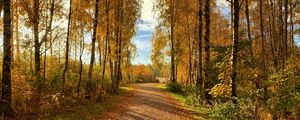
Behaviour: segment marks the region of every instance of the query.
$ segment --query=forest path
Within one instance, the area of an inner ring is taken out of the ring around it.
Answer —
[[[104,115],[104,119],[111,120],[192,120],[192,118],[182,107],[169,93],[157,87],[160,84],[156,83],[145,83],[141,84],[132,84],[135,89],[133,94],[130,98],[126,99],[124,99],[124,102],[122,106],[115,110],[107,113]]]

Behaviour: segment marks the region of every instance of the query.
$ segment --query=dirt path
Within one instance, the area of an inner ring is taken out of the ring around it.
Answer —
[[[134,85],[135,89],[134,94],[129,98],[123,100],[127,102],[125,102],[117,109],[113,111],[106,114],[105,115],[104,119],[115,120],[192,120],[192,118],[188,115],[186,111],[182,109],[182,108],[175,99],[171,97],[169,93],[166,92],[159,88],[157,88],[158,84],[152,83],[147,83],[145,84],[136,84]]]

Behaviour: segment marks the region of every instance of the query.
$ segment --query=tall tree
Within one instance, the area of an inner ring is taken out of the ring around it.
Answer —
[[[54,0],[51,0],[49,1],[50,9],[49,8],[50,13],[49,28],[46,29],[52,29],[52,25],[54,10],[54,3],[55,5],[54,1],[55,2]],[[43,78],[45,81],[46,77],[46,69],[47,55],[47,48],[48,50],[47,45],[47,38],[43,38],[45,39],[44,43],[45,41],[44,46],[44,69],[43,73],[44,71],[43,76],[44,74]],[[42,81],[42,86],[44,85],[44,81]],[[46,36],[44,37],[47,37],[47,33]],[[51,33],[50,35],[52,35]],[[47,21],[46,22],[47,24]],[[51,36],[50,37],[51,39]],[[51,46],[51,43],[50,44]],[[42,91],[43,93],[43,90]]]
[[[202,31],[203,33],[202,28],[203,25],[202,20],[202,0],[198,0],[198,5],[199,3],[198,10],[198,52],[199,56],[198,57],[198,72],[197,76],[196,85],[200,90],[203,89],[203,83],[202,68]]]
[[[269,25],[270,29],[269,27],[270,33],[270,40],[271,38],[270,43],[272,52],[273,62],[274,67],[276,67],[277,69],[278,65],[278,61],[277,54],[276,54],[278,50],[278,48],[276,44],[275,45],[276,41],[275,37],[276,35],[275,20],[274,15],[275,17],[274,10],[274,4],[272,0],[270,0],[270,10],[271,14],[269,14],[269,18],[270,20],[269,24],[271,25]]]
[[[72,14],[72,0],[70,0],[69,16],[68,17],[68,26],[67,31],[66,46],[65,61],[65,65],[62,78],[63,78],[62,81],[61,92],[64,93],[64,88],[66,80],[66,75],[68,70],[68,66],[69,62],[68,63],[69,59],[69,46],[70,42],[69,44],[70,34],[71,19],[72,17],[71,18]]]
[[[34,52],[35,58],[35,74],[37,78],[39,86],[38,84],[38,91],[42,92],[41,91],[42,87],[41,82],[42,84],[40,76],[41,67],[40,64],[41,66],[40,53],[40,49],[41,45],[40,47],[39,36],[39,16],[40,12],[39,11],[40,1],[38,0],[34,0],[33,7],[33,14],[34,14],[31,19],[32,19],[33,29],[34,38],[34,42],[35,54]]]
[[[263,6],[262,0],[259,0],[259,12],[260,20],[259,18],[260,23],[259,21],[260,25],[260,32],[261,38],[260,36],[261,40],[260,38],[261,42],[261,48],[262,46],[261,50],[261,54],[262,58],[263,58],[267,57],[265,55],[265,38],[264,31],[263,16],[263,10],[262,6]],[[263,74],[265,74],[265,59],[261,59],[263,60],[262,63]]]
[[[238,55],[239,37],[239,11],[240,9],[239,4],[239,0],[233,0],[233,10],[234,8],[233,17],[233,36],[232,53],[231,52],[232,56],[231,70],[232,68],[231,75],[231,95],[233,103],[237,104],[237,59]]]
[[[53,20],[52,18],[54,14],[50,12],[50,19],[49,23],[45,25],[45,31],[44,35],[41,37],[41,41],[39,35],[40,31],[39,30],[40,18],[42,18],[44,17],[40,17],[40,7],[42,2],[39,1],[41,0],[37,0],[29,1],[21,0],[20,3],[27,14],[28,15],[30,24],[33,30],[34,46],[34,55],[35,71],[35,75],[37,80],[38,86],[38,90],[40,94],[42,91],[42,82],[43,82],[41,78],[41,66],[40,49],[42,44],[46,41],[48,33],[51,31],[52,31],[51,28]],[[33,5],[31,5],[31,2],[33,2]]]
[[[284,32],[284,28],[285,24],[284,26],[283,13],[283,7],[282,9],[283,5],[282,0],[278,0],[279,8],[279,17],[278,15],[280,24],[279,32],[278,34],[280,39],[279,40],[280,51],[279,52],[281,59],[282,70],[283,69],[285,69],[285,61],[286,63],[285,54],[285,50],[284,52],[285,48],[284,49],[285,45],[285,39]]]
[[[249,47],[251,60],[254,56],[254,55],[252,47],[253,41],[251,35],[250,21],[249,8],[249,4],[248,0],[245,0],[245,13],[247,25],[247,34],[249,42]]]
[[[4,112],[4,117],[12,117],[13,113],[12,104],[12,99],[11,88],[12,90],[11,81],[11,73],[12,55],[11,43],[12,39],[12,28],[11,9],[11,2],[10,0],[6,0],[4,1],[3,2],[3,11],[4,9],[3,26],[4,27],[3,34],[4,38],[3,39],[3,54],[2,73],[2,104],[1,106],[3,114]]]
[[[119,52],[120,40],[120,28],[121,24],[120,22],[121,16],[120,18],[121,14],[121,1],[123,0],[118,0],[116,3],[116,8],[115,15],[116,13],[115,17],[116,23],[117,24],[114,33],[115,31],[115,41],[116,45],[114,53],[115,53],[116,57],[116,58],[113,63],[113,73],[114,77],[113,78],[115,79],[112,79],[112,85],[113,93],[117,94],[118,92],[117,86],[119,77],[118,66],[119,53],[118,50]]]
[[[109,30],[110,25],[110,21],[109,23],[110,17],[110,11],[109,13],[110,9],[110,0],[106,0],[106,5],[105,9],[106,15],[106,29],[105,44],[105,50],[104,55],[103,66],[102,73],[101,84],[101,88],[100,88],[102,92],[104,81],[106,68],[106,64],[108,51],[108,45],[110,29]],[[100,94],[101,96],[101,93]]]
[[[19,9],[19,1],[15,1],[14,5],[15,4],[16,4],[15,7],[15,20],[14,18],[15,22],[15,34],[16,38],[15,36],[16,40],[15,38],[16,42],[16,57],[17,63],[20,63],[20,42],[19,27],[20,26],[19,22],[20,24],[19,20],[20,16]]]
[[[287,61],[288,57],[288,51],[289,53],[288,48],[288,14],[289,16],[288,5],[289,4],[288,0],[284,0],[284,9],[285,7],[284,11],[284,15],[285,13],[284,18],[284,35],[283,33],[284,37],[284,53],[285,51],[284,55],[285,53],[284,58],[285,60],[283,61]]]
[[[81,35],[80,33],[82,40],[80,42],[80,48],[79,63],[80,64],[79,67],[80,65],[79,70],[79,79],[77,87],[77,94],[79,94],[80,90],[81,83],[82,79],[83,66],[83,62],[82,58],[84,50],[85,43],[84,42],[84,26],[81,22],[81,29],[80,31]]]
[[[211,78],[210,75],[210,68],[211,70],[210,65],[210,0],[205,0],[205,16],[204,14],[205,20],[205,33],[204,37],[205,43],[204,50],[205,48],[205,65],[204,63],[205,67],[205,88],[204,86],[205,92],[205,98],[207,101],[208,102],[210,100],[211,96],[209,94],[211,83],[210,78]]]
[[[92,82],[93,67],[95,59],[95,47],[96,37],[97,29],[98,21],[99,5],[99,0],[96,0],[94,17],[93,26],[92,44],[91,55],[90,64],[88,74],[87,90],[88,94],[87,92],[87,99],[90,99],[91,96],[90,96],[92,84],[91,82]]]
[[[117,57],[116,61],[115,62],[115,78],[114,93],[119,94],[119,90],[118,92],[120,82],[122,78],[122,73],[121,68],[122,60],[121,62],[122,56],[121,58],[122,47],[123,35],[122,37],[123,27],[123,23],[124,15],[123,17],[124,11],[124,0],[119,0],[117,4],[118,6],[116,20],[118,24],[117,26],[116,33],[116,41],[117,45],[116,48],[115,53]]]
[[[175,8],[174,4],[174,0],[171,0],[170,7],[171,11],[170,9],[171,13],[170,20],[171,29],[170,33],[171,32],[170,36],[171,42],[171,82],[175,82],[173,83],[177,82],[175,74],[175,58],[174,43],[175,45],[174,36],[174,8],[175,10],[174,6]]]
[[[187,8],[185,12],[186,16],[185,14],[186,20],[186,30],[188,38],[188,53],[189,59],[188,57],[189,61],[188,59],[189,63],[188,74],[187,83],[191,83],[192,79],[192,44],[190,32],[189,17],[189,11],[190,13],[189,6],[189,1],[186,1],[185,3],[185,7]]]
[[[111,86],[113,89],[114,90],[115,79],[114,76],[114,65],[112,59],[112,52],[111,45],[112,47],[111,42],[112,41],[108,40],[108,49],[109,61],[110,73],[110,77],[112,84],[111,85],[113,86]]]

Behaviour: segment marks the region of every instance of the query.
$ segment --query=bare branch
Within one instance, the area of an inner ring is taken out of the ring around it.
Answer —
[[[29,5],[26,1],[22,0],[20,0],[20,2],[23,7],[28,14],[30,21],[33,22],[34,20],[34,16],[33,12],[29,6]]]

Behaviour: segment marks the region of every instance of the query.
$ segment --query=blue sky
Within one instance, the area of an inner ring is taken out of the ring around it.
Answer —
[[[151,64],[151,56],[152,46],[151,39],[154,32],[155,27],[158,23],[158,15],[159,13],[153,11],[154,0],[141,0],[143,1],[141,11],[141,16],[140,20],[137,25],[137,33],[135,37],[133,38],[132,39],[132,44],[133,42],[136,46],[137,48],[137,55],[132,61],[133,64]]]

